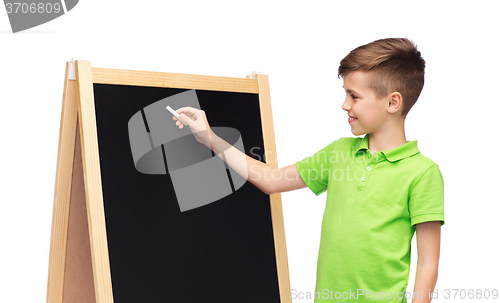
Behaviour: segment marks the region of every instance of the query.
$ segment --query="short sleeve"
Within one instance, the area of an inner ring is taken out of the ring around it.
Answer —
[[[312,192],[317,196],[326,191],[328,185],[330,165],[330,161],[331,153],[337,141],[334,141],[323,148],[311,156],[307,157],[300,161],[296,162],[296,167],[299,174],[305,183]]]
[[[441,221],[441,225],[444,225],[444,183],[441,172],[437,164],[434,163],[423,173],[410,190],[409,197],[409,208],[411,225],[429,221]]]

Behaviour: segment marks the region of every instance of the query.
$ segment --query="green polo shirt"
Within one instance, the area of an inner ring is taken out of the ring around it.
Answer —
[[[411,141],[391,150],[371,153],[368,149],[369,133],[362,137],[343,137],[331,143],[313,155],[295,163],[301,177],[314,194],[319,195],[327,190],[327,200],[323,219],[317,267],[316,289],[314,294],[315,302],[357,302],[361,301],[406,302],[405,295],[410,269],[411,240],[415,232],[415,224],[428,221],[440,221],[444,225],[444,183],[439,167],[429,158],[421,154],[417,146],[417,140]]]

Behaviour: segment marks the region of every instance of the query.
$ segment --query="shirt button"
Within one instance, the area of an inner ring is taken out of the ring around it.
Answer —
[[[366,181],[366,177],[362,177],[361,179],[363,182]]]
[[[371,168],[370,166],[367,166],[367,169],[368,171],[372,169]]]

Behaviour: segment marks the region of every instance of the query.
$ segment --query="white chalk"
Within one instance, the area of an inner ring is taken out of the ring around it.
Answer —
[[[169,106],[167,106],[166,109],[170,111],[175,117],[185,125],[187,125],[187,124],[183,122],[180,118],[178,113],[175,111]]]

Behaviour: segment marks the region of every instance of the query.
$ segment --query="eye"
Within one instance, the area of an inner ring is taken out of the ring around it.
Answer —
[[[357,99],[358,97],[352,94],[351,95],[352,99]]]

